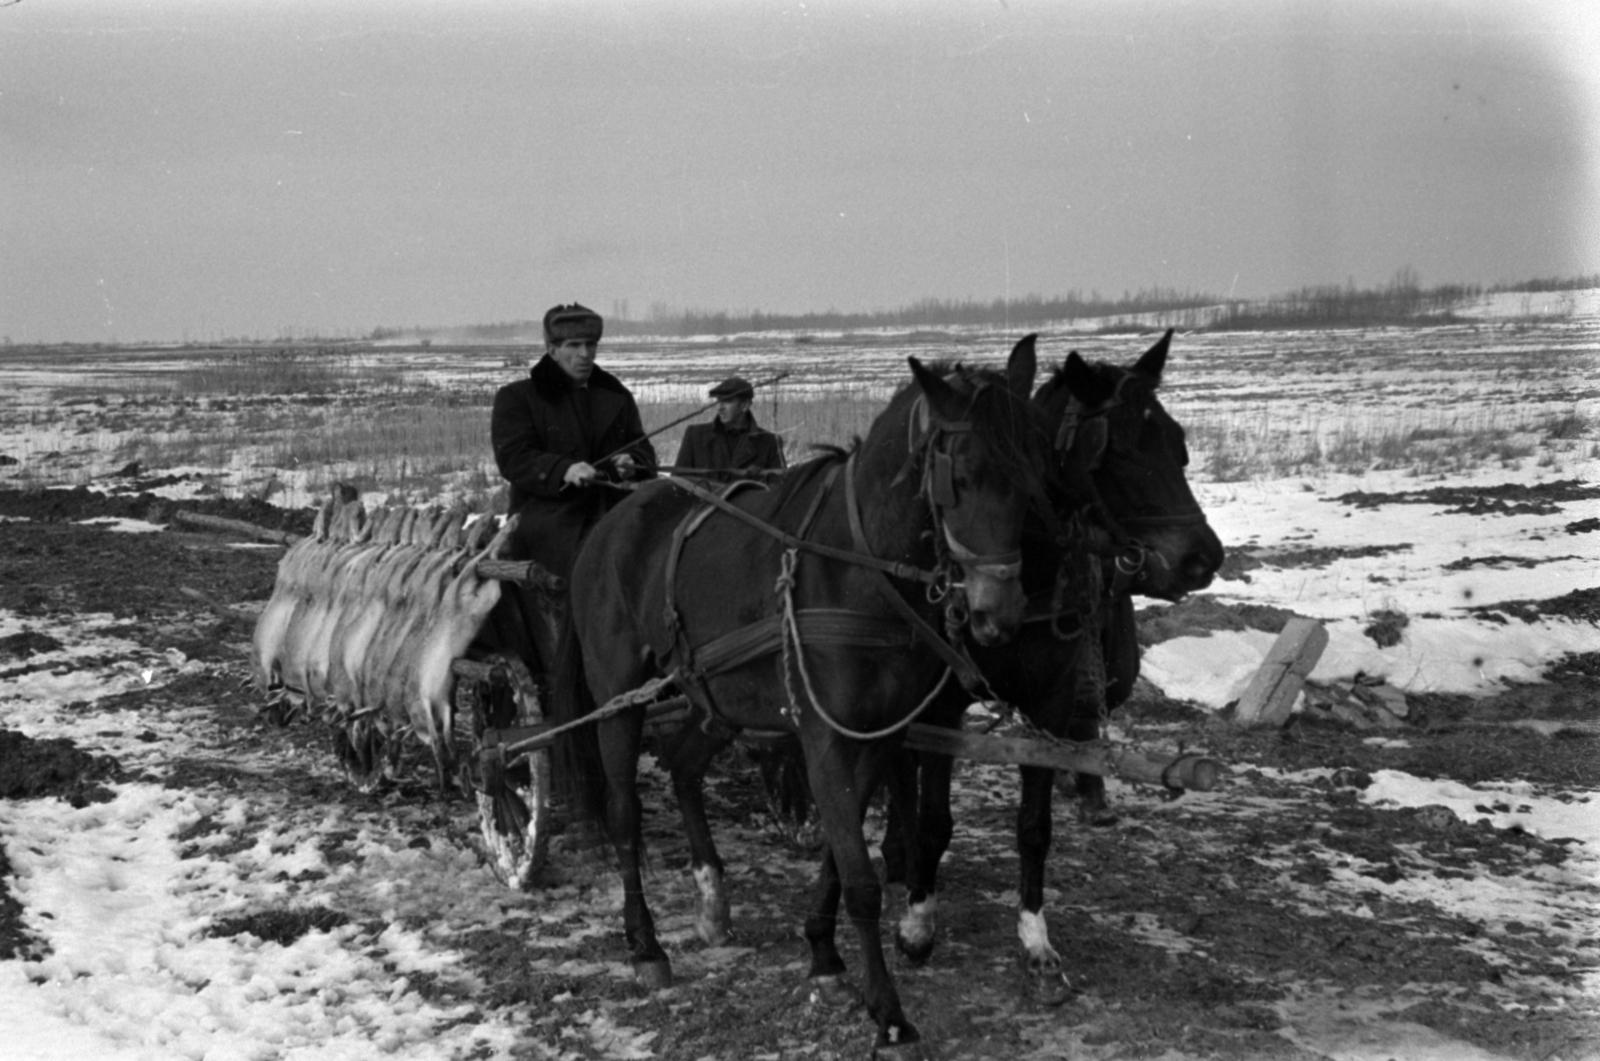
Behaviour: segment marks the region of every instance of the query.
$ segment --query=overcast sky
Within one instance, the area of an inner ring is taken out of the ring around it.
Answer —
[[[557,300],[645,316],[650,305],[773,312],[892,308],[929,297],[963,299],[1161,287],[1256,296],[1322,283],[1382,284],[1408,266],[1428,285],[1600,272],[1600,3],[1595,0],[1341,0],[758,2],[383,0],[24,0],[0,9],[0,332],[18,341],[363,335],[376,326],[469,324],[535,318]]]

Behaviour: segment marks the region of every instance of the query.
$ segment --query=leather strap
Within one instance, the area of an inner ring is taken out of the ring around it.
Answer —
[[[872,575],[879,593],[911,627],[918,640],[933,650],[969,692],[975,692],[984,682],[977,667],[967,654],[948,643],[931,624],[912,607],[888,580],[881,569],[873,568]],[[853,453],[846,465],[846,507],[853,545],[859,553],[870,555],[870,548],[866,540],[855,489],[853,470]]]

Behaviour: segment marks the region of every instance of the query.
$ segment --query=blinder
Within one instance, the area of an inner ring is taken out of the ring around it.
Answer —
[[[1082,445],[1087,467],[1092,470],[1098,468],[1108,444],[1109,436],[1109,424],[1106,417],[1112,403],[1091,414],[1086,414],[1085,407],[1075,399],[1063,415],[1054,444],[1056,454],[1063,456],[1072,451],[1078,445]]]
[[[1109,435],[1109,424],[1105,415],[1101,414],[1088,419],[1082,426],[1082,443],[1084,447],[1089,467],[1094,468],[1099,466],[1107,446]]]
[[[949,454],[943,451],[936,451],[933,455],[930,474],[929,493],[931,502],[942,508],[955,506],[956,500],[953,472],[953,461]]]
[[[941,511],[957,504],[954,476],[954,462],[949,452],[939,445],[941,436],[972,431],[971,421],[950,421],[933,415],[923,399],[918,398],[918,416],[913,417],[914,424],[920,425],[923,473],[922,489],[934,510],[934,517],[950,556],[970,572],[999,580],[1020,578],[1021,550],[998,554],[980,554],[967,547],[954,536],[942,518]],[[908,448],[916,451],[917,443],[912,441]],[[980,389],[988,384],[979,383]]]

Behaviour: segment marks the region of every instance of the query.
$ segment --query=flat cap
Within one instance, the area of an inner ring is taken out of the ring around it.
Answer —
[[[572,339],[598,342],[603,333],[603,320],[596,312],[577,303],[552,307],[545,315],[543,323],[546,342],[557,343]]]
[[[718,399],[742,397],[753,397],[754,390],[752,384],[740,377],[734,376],[725,380],[710,390],[709,396]]]

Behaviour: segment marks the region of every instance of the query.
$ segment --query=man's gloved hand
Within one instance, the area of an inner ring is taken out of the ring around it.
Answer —
[[[621,453],[614,458],[613,462],[618,478],[625,481],[635,478],[638,473],[638,468],[633,458],[628,453]]]

